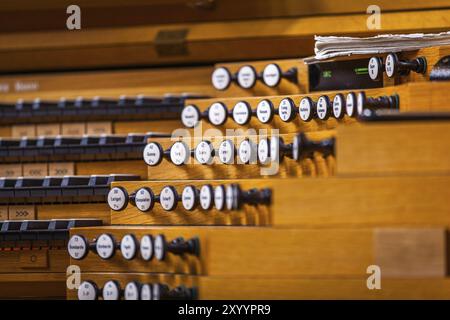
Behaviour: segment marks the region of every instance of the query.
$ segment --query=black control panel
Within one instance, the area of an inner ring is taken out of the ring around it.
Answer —
[[[342,61],[320,62],[308,65],[309,73],[309,90],[312,92],[334,90],[359,89],[366,89],[383,87],[383,80],[374,81],[370,78],[368,69],[369,59],[359,59],[355,60],[346,60]]]

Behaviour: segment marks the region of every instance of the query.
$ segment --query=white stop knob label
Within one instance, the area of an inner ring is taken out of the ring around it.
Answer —
[[[132,260],[136,256],[137,250],[137,241],[133,235],[128,234],[123,237],[120,244],[120,249],[123,257],[127,260]]]
[[[211,123],[216,126],[218,126],[223,125],[226,121],[228,115],[228,111],[226,107],[223,103],[217,102],[211,105],[208,110],[208,118]]]
[[[274,110],[273,105],[269,100],[264,99],[258,103],[256,111],[257,117],[260,122],[265,124],[270,122],[273,118],[274,114]]]
[[[96,250],[98,255],[103,259],[109,259],[114,255],[115,251],[115,242],[111,235],[105,234],[101,234],[98,238],[96,242]]]
[[[250,121],[251,117],[251,109],[248,103],[243,101],[241,101],[236,104],[233,109],[232,115],[235,122],[240,125],[244,125],[248,123]]]
[[[218,90],[226,90],[229,86],[231,83],[231,75],[227,68],[223,67],[218,67],[220,68],[216,68],[212,74],[211,80],[212,80],[213,87]]]
[[[150,166],[155,166],[159,164],[162,160],[163,154],[161,146],[157,143],[152,142],[148,144],[147,144],[143,152],[143,157],[146,164]]]
[[[167,211],[171,211],[175,209],[177,205],[178,199],[178,197],[176,191],[173,187],[167,186],[161,190],[160,198],[160,202],[163,209]]]
[[[237,81],[240,86],[245,89],[249,89],[253,87],[255,85],[257,76],[254,68],[250,66],[244,66],[239,69],[237,76]]]
[[[182,122],[184,126],[188,128],[192,128],[196,126],[199,122],[201,117],[200,112],[197,107],[192,105],[188,105],[182,110],[181,117]]]
[[[188,163],[189,157],[190,157],[190,153],[189,148],[185,142],[179,141],[173,144],[170,150],[170,156],[172,163],[178,166]]]
[[[232,141],[230,140],[224,140],[220,145],[218,151],[219,155],[219,159],[222,163],[227,164],[232,164],[234,161],[234,145]]]
[[[276,87],[280,83],[282,74],[281,71],[280,67],[276,64],[269,64],[264,68],[263,73],[263,83],[270,87]]]
[[[88,252],[88,244],[86,240],[83,236],[77,235],[73,235],[70,239],[68,243],[68,252],[70,256],[74,259],[79,260],[83,259],[87,254]]]
[[[127,206],[128,200],[128,196],[126,192],[123,188],[118,187],[114,187],[109,191],[108,196],[108,204],[111,209],[115,211],[119,211],[123,210]]]

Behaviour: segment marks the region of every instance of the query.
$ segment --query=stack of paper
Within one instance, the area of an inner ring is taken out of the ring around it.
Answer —
[[[419,34],[381,35],[367,38],[347,37],[327,37],[315,36],[316,43],[315,46],[315,57],[308,58],[306,62],[312,62],[342,56],[348,56],[358,54],[374,54],[407,51],[411,51],[426,47],[444,45],[450,45],[450,31],[437,34],[427,34],[417,33]]]

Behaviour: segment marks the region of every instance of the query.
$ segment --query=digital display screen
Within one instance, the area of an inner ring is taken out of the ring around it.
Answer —
[[[357,60],[351,60],[327,62],[312,64],[308,66],[309,70],[309,77],[310,91],[342,90],[349,89],[361,89],[378,88],[383,87],[383,80],[375,81],[370,78],[368,71],[368,67],[369,59],[359,59]]]

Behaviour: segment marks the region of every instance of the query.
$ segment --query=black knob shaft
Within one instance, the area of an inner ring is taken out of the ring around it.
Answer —
[[[194,288],[189,288],[183,285],[181,285],[171,290],[165,292],[165,293],[162,297],[161,295],[161,299],[170,300],[195,300],[197,297],[197,290]]]
[[[362,114],[365,108],[374,109],[399,109],[400,103],[400,99],[398,95],[385,96],[377,97],[367,97],[364,92],[359,92],[357,98],[357,111],[358,115]]]
[[[283,138],[282,138],[278,136],[272,136],[270,140],[270,157],[272,162],[281,162],[284,158],[285,156],[291,158],[293,157],[293,144],[285,144]]]
[[[307,138],[304,133],[300,133],[294,138],[292,155],[294,160],[299,160],[303,158],[308,157],[314,152],[319,152],[326,156],[335,154],[335,138],[325,139],[318,141],[313,141]]]
[[[386,58],[385,65],[385,69],[387,76],[391,78],[397,74],[400,75],[408,75],[412,71],[418,73],[422,73],[422,74],[426,73],[427,67],[427,61],[425,57],[419,57],[413,60],[408,61],[399,59],[397,54],[391,52]]]
[[[242,190],[239,184],[232,184],[227,186],[226,195],[226,204],[228,210],[240,210],[244,204],[255,206],[260,205],[270,205],[272,200],[272,190],[267,188],[263,189],[258,189],[254,188],[247,191]]]
[[[164,260],[168,252],[177,255],[191,254],[194,255],[199,256],[200,252],[200,240],[196,237],[192,238],[188,240],[184,240],[181,236],[175,239],[168,243],[164,235],[160,234],[161,235],[156,236],[154,241],[155,257],[160,261]]]

